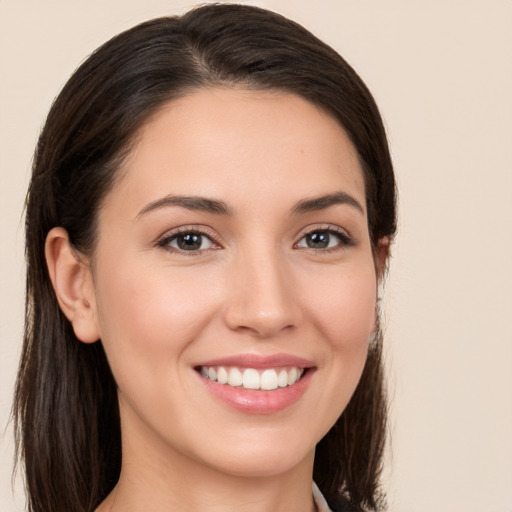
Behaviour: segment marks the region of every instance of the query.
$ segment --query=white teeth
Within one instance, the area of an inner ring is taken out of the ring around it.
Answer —
[[[222,384],[226,384],[228,381],[228,374],[224,367],[219,367],[217,370],[217,381]]]
[[[243,380],[241,372],[236,368],[232,368],[229,370],[228,377],[228,383],[230,386],[234,386],[234,387],[242,385]]]
[[[208,367],[202,366],[200,370],[202,376],[211,380],[215,380],[221,384],[227,384],[233,387],[241,386],[245,389],[256,390],[260,389],[269,391],[290,386],[299,380],[305,370],[295,367],[277,369],[269,368],[262,371],[252,368],[247,368],[242,371],[235,367],[226,368],[221,366],[217,367]]]
[[[281,387],[286,387],[288,384],[288,375],[287,371],[283,369],[283,370],[280,371],[278,377],[278,386]]]
[[[244,370],[243,377],[243,384],[242,384],[245,389],[260,389],[260,380],[259,373],[254,369],[249,369]]]
[[[260,381],[261,381],[260,385],[261,389],[266,390],[272,390],[278,388],[278,379],[276,371],[273,369],[266,369],[261,375]]]
[[[298,372],[297,368],[293,368],[295,367],[291,368],[288,374],[288,385],[292,385],[293,384],[297,381],[298,377]]]

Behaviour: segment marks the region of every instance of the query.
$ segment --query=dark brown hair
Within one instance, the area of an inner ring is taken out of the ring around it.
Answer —
[[[211,5],[197,8],[180,17],[165,17],[145,22],[117,36],[96,50],[73,74],[51,108],[36,149],[32,176],[26,203],[26,249],[27,269],[25,334],[13,408],[19,456],[25,465],[29,512],[90,512],[106,497],[118,480],[121,464],[120,427],[116,385],[100,342],[89,345],[79,342],[55,298],[46,267],[44,248],[47,233],[57,225],[65,228],[75,249],[89,256],[94,252],[97,213],[110,189],[115,185],[116,173],[143,123],[165,103],[196,89],[215,86],[278,90],[297,94],[324,109],[340,122],[357,150],[364,172],[370,234],[374,248],[381,238],[395,234],[395,187],[392,166],[383,125],[373,98],[354,70],[335,51],[297,24],[275,13],[254,7],[234,5]],[[328,434],[318,443],[314,469],[314,479],[330,503],[350,503],[354,510],[378,509],[380,499],[379,481],[386,427],[386,406],[381,359],[381,335],[371,345],[362,378],[349,405]]]

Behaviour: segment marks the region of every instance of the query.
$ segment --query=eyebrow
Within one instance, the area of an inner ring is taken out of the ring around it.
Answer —
[[[232,210],[225,202],[218,200],[211,199],[203,197],[191,196],[179,196],[169,195],[149,203],[138,213],[136,219],[152,211],[162,208],[172,206],[176,206],[188,209],[189,210],[205,212],[220,215],[232,215]]]
[[[314,211],[322,210],[338,204],[344,205],[348,205],[357,209],[360,213],[364,214],[364,210],[361,204],[352,196],[342,191],[339,191],[334,193],[321,196],[314,198],[302,200],[297,203],[292,210],[292,213],[297,214],[302,214]]]
[[[179,196],[169,195],[149,203],[137,214],[136,219],[152,211],[162,208],[176,206],[188,209],[188,210],[205,212],[213,214],[229,216],[233,215],[233,210],[224,201],[197,196]],[[322,210],[339,204],[352,206],[364,215],[364,210],[360,203],[352,196],[342,191],[337,192],[299,201],[292,209],[292,214],[302,214],[314,211]]]

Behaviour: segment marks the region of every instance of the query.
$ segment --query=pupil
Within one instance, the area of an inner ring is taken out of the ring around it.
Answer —
[[[196,250],[200,249],[201,245],[201,235],[197,234],[190,233],[190,234],[183,235],[178,238],[177,241],[179,248],[185,250]]]
[[[324,248],[328,246],[329,242],[329,234],[325,232],[317,232],[309,235],[307,240],[309,248]]]

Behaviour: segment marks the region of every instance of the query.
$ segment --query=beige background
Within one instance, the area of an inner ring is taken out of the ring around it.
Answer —
[[[508,0],[314,0],[267,0],[253,3],[276,10],[300,22],[336,48],[354,65],[376,96],[387,125],[400,189],[400,231],[385,294],[388,355],[392,401],[392,453],[385,472],[392,512],[512,512],[512,205],[512,1]],[[183,11],[194,2],[153,0],[0,0],[0,228],[1,232],[0,305],[0,511],[9,512],[25,510],[20,481],[11,486],[13,436],[8,419],[21,336],[23,303],[23,251],[22,204],[27,184],[32,150],[49,105],[74,68],[99,44],[121,30],[150,17]]]

